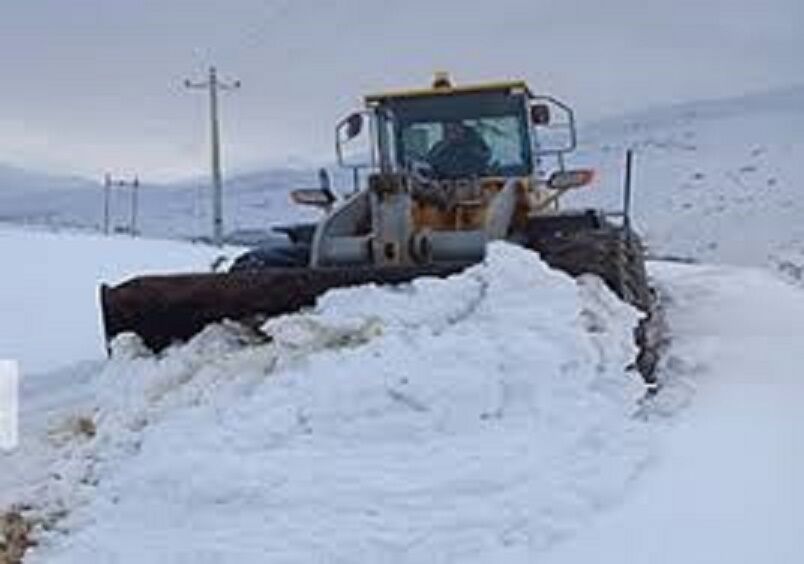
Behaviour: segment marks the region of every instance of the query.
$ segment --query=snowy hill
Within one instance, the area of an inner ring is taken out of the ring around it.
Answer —
[[[44,225],[49,224],[63,226],[69,225],[70,219],[62,213],[63,203],[78,195],[90,194],[94,187],[90,181],[82,178],[63,175],[53,175],[35,172],[12,166],[0,164],[0,222],[29,223]],[[85,222],[78,222],[77,225],[84,226]]]
[[[91,187],[92,183],[86,179],[77,176],[41,173],[14,166],[0,164],[0,196],[6,197],[15,194],[27,193],[32,197],[38,197],[63,191],[68,192],[76,190],[85,190]]]
[[[50,178],[48,183],[40,182],[38,176],[31,174],[32,182],[26,182],[28,176],[19,175],[11,177],[0,176],[0,222],[100,231],[103,224],[104,204],[103,185],[88,181],[72,182],[68,179]],[[225,204],[229,231],[252,230],[267,230],[269,226],[311,216],[310,212],[291,205],[288,193],[289,188],[317,186],[316,170],[274,169],[266,171],[236,175],[227,180]],[[137,230],[148,237],[190,239],[209,235],[211,222],[211,194],[208,180],[202,178],[171,184],[150,184],[144,179],[139,193]],[[111,200],[111,228],[123,232],[129,228],[132,209],[131,192],[127,189],[114,189]]]
[[[583,132],[584,150],[572,161],[600,167],[601,183],[584,194],[578,194],[575,201],[620,209],[623,154],[627,147],[635,148],[634,215],[655,254],[689,257],[702,261],[746,265],[771,265],[794,275],[804,264],[804,201],[800,196],[800,163],[804,155],[804,86],[734,99],[683,104],[601,123]]]

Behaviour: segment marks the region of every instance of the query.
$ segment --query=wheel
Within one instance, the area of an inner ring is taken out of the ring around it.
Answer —
[[[586,221],[578,221],[574,223],[563,222],[561,229],[547,231],[537,218],[526,236],[527,246],[539,252],[545,262],[574,276],[589,273],[599,275],[611,290],[623,300],[646,312],[650,309],[653,299],[644,262],[644,249],[640,239],[636,233],[603,221],[596,224]]]
[[[552,231],[541,226],[530,231],[531,236],[526,238],[527,246],[539,252],[543,260],[553,267],[564,271],[573,276],[588,273],[598,275],[617,296],[645,313],[635,330],[634,338],[639,351],[634,364],[648,386],[654,389],[657,385],[656,370],[663,338],[661,317],[658,313],[655,294],[649,284],[644,259],[644,248],[638,236],[625,228],[612,225],[604,221],[595,226],[579,221],[572,227],[570,223],[563,221],[561,229]]]

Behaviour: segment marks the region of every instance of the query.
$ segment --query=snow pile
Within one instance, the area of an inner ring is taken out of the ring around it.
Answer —
[[[97,395],[92,410],[79,415],[92,422],[60,446],[51,479],[30,489],[27,495],[41,515],[63,507],[70,512],[31,554],[31,562],[124,561],[417,562],[527,562],[560,538],[575,531],[597,511],[619,500],[628,484],[650,458],[649,426],[633,415],[643,390],[638,376],[625,370],[635,354],[632,333],[638,314],[617,300],[595,277],[576,281],[545,266],[533,252],[497,243],[485,262],[447,280],[422,279],[398,288],[363,287],[329,292],[312,311],[272,320],[264,329],[273,339],[259,342],[235,326],[212,326],[187,345],[170,349],[161,357],[150,356],[129,338],[116,342],[116,356],[91,383]]]

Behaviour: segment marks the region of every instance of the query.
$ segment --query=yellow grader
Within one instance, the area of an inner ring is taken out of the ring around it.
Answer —
[[[524,82],[514,81],[462,86],[453,85],[448,76],[439,73],[430,88],[366,95],[363,109],[349,115],[336,125],[336,151],[339,163],[353,171],[352,193],[339,201],[330,188],[329,176],[322,172],[320,188],[295,190],[290,195],[297,204],[321,207],[324,216],[316,223],[275,227],[287,236],[286,244],[251,250],[236,260],[228,272],[137,277],[115,287],[101,286],[101,301],[107,341],[124,332],[134,332],[154,351],[191,337],[208,324],[226,319],[251,324],[313,304],[318,296],[332,288],[372,283],[400,284],[421,276],[447,276],[483,259],[488,241],[507,240],[534,250],[550,265],[574,275],[590,273],[600,276],[615,293],[650,316],[654,299],[646,277],[642,245],[627,221],[612,220],[606,212],[590,209],[562,210],[558,200],[569,191],[589,184],[593,179],[593,170],[566,168],[565,157],[577,147],[573,110],[553,97],[534,94]],[[655,355],[642,355],[637,364],[646,380],[652,383]],[[637,332],[637,340],[644,346],[645,328]]]

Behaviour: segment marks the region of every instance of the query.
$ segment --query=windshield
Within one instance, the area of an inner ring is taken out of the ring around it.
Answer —
[[[521,174],[526,165],[523,136],[519,126],[519,119],[513,115],[502,117],[472,119],[444,122],[432,121],[409,124],[402,129],[403,165],[408,166],[423,162],[436,169],[438,176],[454,177],[480,175],[498,175]],[[450,132],[452,128],[465,133],[454,134]]]
[[[426,166],[437,178],[456,178],[478,176],[524,176],[530,174],[531,168],[529,137],[521,98],[495,93],[456,96],[448,96],[400,101],[393,105],[392,112],[398,127],[395,137],[397,158],[403,168]]]

